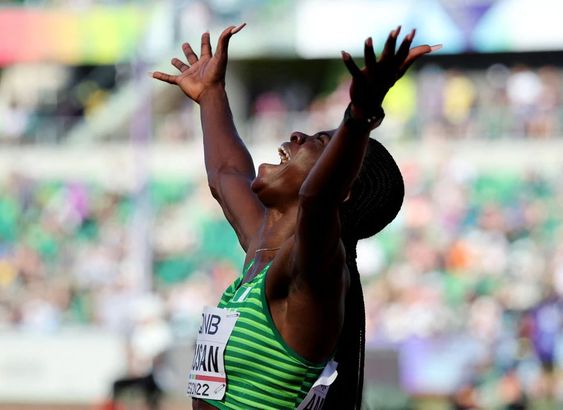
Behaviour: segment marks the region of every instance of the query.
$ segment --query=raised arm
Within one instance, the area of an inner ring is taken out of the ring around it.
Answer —
[[[235,230],[242,247],[246,250],[250,239],[256,231],[262,219],[264,210],[262,205],[251,190],[250,185],[255,176],[254,164],[246,147],[237,132],[225,89],[225,78],[228,59],[228,47],[230,38],[244,27],[244,23],[238,27],[232,26],[225,29],[220,36],[215,54],[212,52],[209,33],[204,33],[201,38],[201,52],[199,58],[187,42],[182,47],[187,63],[175,58],[170,62],[181,72],[177,76],[158,72],[153,73],[154,78],[179,86],[186,95],[200,105],[201,119],[204,141],[204,157],[209,186],[213,195],[220,204],[226,217]]]
[[[384,115],[381,105],[385,96],[389,90],[415,60],[436,48],[425,45],[410,49],[415,34],[414,30],[407,35],[396,51],[396,43],[400,27],[390,33],[379,61],[375,57],[371,37],[366,40],[364,48],[364,69],[358,68],[348,53],[342,52],[343,61],[352,76],[350,91],[351,102],[346,112],[343,120],[303,184],[300,193],[300,206],[297,229],[296,258],[298,271],[310,275],[320,271],[329,272],[337,265],[333,259],[341,255],[339,208],[348,195],[361,167],[371,130],[378,126]]]

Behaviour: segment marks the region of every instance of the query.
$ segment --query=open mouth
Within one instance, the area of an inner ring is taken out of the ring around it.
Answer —
[[[278,153],[280,157],[281,161],[281,164],[284,164],[288,162],[291,158],[291,154],[288,148],[284,144],[278,148]]]

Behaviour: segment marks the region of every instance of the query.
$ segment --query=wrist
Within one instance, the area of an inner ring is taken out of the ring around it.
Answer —
[[[356,128],[365,129],[366,131],[370,131],[378,127],[384,119],[385,115],[383,108],[380,106],[370,114],[367,114],[357,109],[351,102],[347,108],[345,112],[343,121],[347,124]]]
[[[218,82],[207,86],[203,89],[198,98],[197,101],[200,104],[204,103],[208,100],[212,100],[218,97],[226,94],[225,87],[225,82]]]

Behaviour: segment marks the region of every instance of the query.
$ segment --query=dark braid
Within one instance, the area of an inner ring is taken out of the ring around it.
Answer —
[[[362,400],[364,373],[365,341],[365,314],[363,294],[359,274],[356,263],[356,243],[346,245],[346,261],[350,274],[351,282],[346,300],[344,324],[335,357],[335,361],[338,362],[338,377],[329,390],[323,409],[328,410],[360,409]]]
[[[401,207],[404,195],[404,184],[399,168],[387,150],[376,140],[370,139],[365,157],[359,175],[352,188],[350,198],[340,208],[341,235],[346,251],[346,262],[351,279],[350,286],[346,299],[344,322],[334,359],[338,364],[338,377],[329,390],[323,409],[356,410],[361,409],[364,377],[365,337],[365,308],[362,287],[356,261],[356,246],[359,239],[372,236],[381,230],[394,219]]]

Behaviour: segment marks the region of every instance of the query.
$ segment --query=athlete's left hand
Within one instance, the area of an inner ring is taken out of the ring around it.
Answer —
[[[396,51],[396,43],[401,27],[390,32],[378,62],[374,52],[372,38],[366,40],[364,46],[364,57],[365,67],[360,70],[348,52],[342,51],[342,59],[352,77],[352,82],[350,88],[350,94],[352,105],[352,115],[359,118],[367,118],[377,113],[387,92],[417,59],[424,55],[441,48],[441,45],[432,46],[426,45],[417,46],[411,49],[410,47],[415,35],[414,29],[405,37]]]

